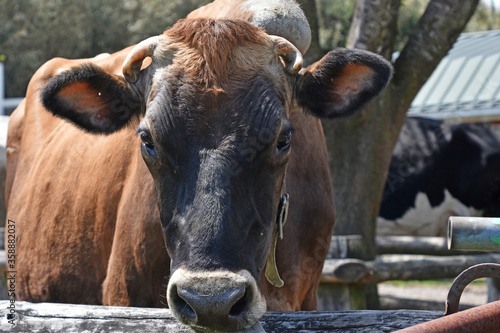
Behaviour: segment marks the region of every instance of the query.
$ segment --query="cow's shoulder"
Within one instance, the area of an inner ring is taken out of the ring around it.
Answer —
[[[393,157],[392,168],[399,167],[395,164],[405,161],[409,163],[415,169],[416,173],[432,160],[435,154],[441,151],[449,142],[452,136],[452,131],[449,126],[438,120],[418,117],[407,118],[402,128],[394,150]]]
[[[497,154],[500,150],[500,144],[499,135],[495,133],[495,129],[491,127],[492,125],[480,123],[473,123],[471,124],[457,124],[452,126],[452,138],[451,145],[454,152],[463,151],[464,146],[468,148],[469,153],[478,154],[485,160],[490,154]]]
[[[380,216],[390,220],[394,220],[401,217],[411,208],[416,206],[420,192],[435,205],[441,202],[444,198],[442,179],[435,180],[436,170],[442,169],[443,155],[447,151],[453,136],[453,128],[441,121],[427,118],[409,117],[404,124],[395,147],[389,168],[380,211]]]

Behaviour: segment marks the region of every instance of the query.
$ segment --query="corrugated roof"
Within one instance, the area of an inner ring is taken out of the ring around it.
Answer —
[[[452,48],[439,64],[417,95],[408,111],[408,115],[415,116],[423,116],[444,119],[482,120],[491,119],[500,119],[500,30],[486,31],[461,34]]]

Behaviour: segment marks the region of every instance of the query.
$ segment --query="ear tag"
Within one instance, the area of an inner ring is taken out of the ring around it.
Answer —
[[[277,235],[276,234],[273,238],[271,245],[270,251],[267,259],[265,275],[269,283],[274,286],[279,288],[283,286],[284,282],[281,278],[278,271],[276,264],[276,260],[275,255],[277,239]]]
[[[284,282],[281,278],[278,271],[276,263],[276,250],[277,242],[278,238],[283,240],[283,227],[286,221],[288,213],[289,200],[289,196],[286,192],[282,197],[278,208],[277,225],[277,231],[274,235],[272,241],[270,250],[267,259],[265,275],[269,283],[278,288],[283,286]]]

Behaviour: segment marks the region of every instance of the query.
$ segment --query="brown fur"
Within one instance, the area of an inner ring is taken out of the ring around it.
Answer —
[[[139,140],[134,134],[134,128],[129,127],[108,136],[97,136],[86,133],[51,115],[40,104],[38,94],[45,81],[62,70],[90,60],[74,60],[54,59],[42,67],[31,80],[25,100],[13,114],[9,125],[7,182],[8,218],[17,222],[18,295],[21,300],[136,306],[162,306],[167,281],[169,261],[162,236],[151,176],[146,168],[138,150]],[[319,120],[298,112],[293,115],[296,132],[286,183],[292,199],[289,218],[285,228],[285,239],[279,242],[277,252],[279,269],[285,282],[285,288],[274,288],[262,279],[269,310],[314,310],[316,305],[316,289],[327,248],[320,244],[327,244],[333,225],[333,203],[324,139]],[[112,73],[120,73],[119,64],[130,50],[129,48],[103,59],[91,61]]]
[[[41,88],[47,80],[61,70],[70,68],[89,59],[76,60],[54,59],[39,69],[30,82],[26,98],[13,114],[9,123],[7,184],[6,193],[8,200],[8,218],[16,221],[17,243],[17,294],[20,299],[35,301],[69,302],[74,303],[161,306],[161,287],[169,270],[155,270],[153,267],[168,267],[168,258],[165,252],[159,223],[150,223],[152,215],[158,220],[155,204],[148,201],[154,198],[152,181],[137,150],[138,138],[134,136],[134,129],[128,128],[108,136],[97,136],[86,133],[59,118],[55,118],[42,107],[38,95]],[[113,280],[117,272],[126,273],[121,263],[115,264],[115,256],[125,261],[133,272],[121,281],[150,281],[134,293],[133,288],[123,288],[124,292],[121,297],[103,297],[102,285],[105,280]],[[92,61],[111,73],[119,73],[124,59],[131,49],[127,48],[106,58]],[[135,247],[135,253],[128,253],[114,241],[114,237],[121,237]],[[136,200],[138,195],[146,196],[142,205]],[[141,191],[131,190],[130,186],[138,186],[139,181]],[[134,231],[123,237],[123,229]],[[146,235],[149,240],[144,242]]]
[[[181,20],[165,33],[169,40],[180,44],[178,53],[183,55],[179,57],[183,62],[178,65],[195,78],[198,85],[208,87],[220,88],[228,82],[229,76],[247,72],[251,75],[264,64],[257,63],[261,59],[272,59],[272,54],[269,47],[271,42],[267,40],[263,31],[244,22],[228,20],[222,26],[219,22],[216,26],[214,19],[196,19],[194,20]]]

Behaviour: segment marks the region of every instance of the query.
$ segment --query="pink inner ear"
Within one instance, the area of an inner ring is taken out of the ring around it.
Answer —
[[[106,109],[107,101],[103,93],[92,88],[86,82],[75,82],[64,87],[59,91],[58,96],[68,107],[80,113],[87,113],[94,114],[99,117],[106,115],[102,114]]]
[[[345,96],[358,94],[367,87],[372,85],[371,81],[373,77],[375,72],[369,67],[364,65],[356,64],[347,64],[343,69],[337,77],[333,78],[334,82],[332,92],[341,96]]]

